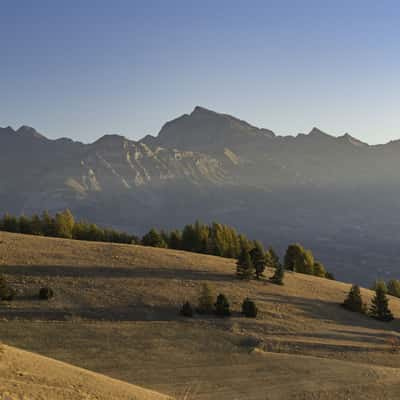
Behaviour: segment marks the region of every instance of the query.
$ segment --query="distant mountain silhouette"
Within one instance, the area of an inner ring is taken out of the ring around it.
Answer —
[[[50,140],[27,125],[18,129],[0,128],[0,208],[5,212],[29,214],[47,209],[52,212],[68,206],[79,216],[104,225],[110,225],[140,234],[152,226],[169,228],[178,227],[199,218],[206,222],[216,220],[234,225],[251,236],[263,239],[266,244],[274,244],[281,252],[289,242],[302,241],[342,279],[357,278],[361,284],[380,275],[395,274],[394,261],[400,254],[399,238],[400,226],[400,141],[371,146],[347,134],[335,138],[315,127],[308,133],[295,136],[277,136],[271,130],[259,128],[232,116],[215,112],[198,106],[191,112],[166,123],[155,137],[149,135],[136,142],[119,135],[105,135],[93,143],[85,144],[67,139]]]

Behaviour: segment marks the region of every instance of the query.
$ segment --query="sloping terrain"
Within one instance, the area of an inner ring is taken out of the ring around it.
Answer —
[[[17,300],[0,304],[0,338],[4,343],[25,349],[182,399],[333,399],[397,399],[400,395],[400,356],[388,341],[399,337],[400,300],[390,297],[390,306],[396,318],[392,323],[384,323],[344,310],[340,305],[349,289],[349,284],[287,272],[284,286],[273,285],[267,281],[241,282],[234,277],[235,261],[212,256],[129,245],[106,244],[0,233],[0,271],[18,292]],[[233,313],[232,318],[220,319],[211,316],[197,316],[190,320],[179,316],[179,306],[187,299],[196,304],[202,282],[208,283],[216,294],[223,292],[229,299]],[[255,300],[260,310],[257,319],[247,319],[240,315],[241,301],[248,296]],[[48,302],[36,300],[40,286],[50,285],[55,290],[55,298]],[[371,291],[362,289],[363,298],[369,302]]]
[[[0,398],[10,400],[28,399],[33,400],[45,399],[60,400],[87,400],[91,399],[102,400],[167,400],[169,397],[119,381],[51,359],[1,344],[0,353]]]

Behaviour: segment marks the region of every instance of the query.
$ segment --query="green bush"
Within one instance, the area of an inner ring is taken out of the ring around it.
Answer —
[[[248,298],[247,298],[243,301],[242,306],[242,313],[248,318],[256,318],[258,311],[257,307],[254,301],[253,301]]]
[[[226,317],[231,315],[229,302],[224,294],[219,294],[216,301],[215,306],[215,314],[218,316],[222,317]]]
[[[193,317],[194,313],[193,309],[190,303],[188,301],[183,304],[180,312],[182,316],[189,317]]]
[[[54,293],[52,289],[48,287],[44,287],[40,289],[39,294],[39,299],[42,300],[47,300],[51,299],[54,295]]]

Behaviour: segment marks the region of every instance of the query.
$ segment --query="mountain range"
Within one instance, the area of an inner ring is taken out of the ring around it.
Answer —
[[[118,135],[105,135],[93,143],[85,144],[66,138],[51,140],[30,127],[24,126],[18,129],[0,128],[0,210],[14,214],[42,212],[45,208],[52,212],[68,207],[80,218],[86,218],[101,225],[110,226],[139,234],[154,226],[167,229],[179,227],[198,218],[205,222],[215,220],[232,225],[252,237],[260,239],[267,245],[272,245],[282,253],[289,242],[300,242],[312,249],[318,258],[341,279],[367,284],[377,277],[400,277],[396,264],[400,254],[399,238],[400,216],[400,140],[380,145],[369,145],[347,134],[336,138],[314,127],[309,133],[295,136],[279,136],[267,129],[261,129],[232,116],[197,107],[192,112],[166,123],[157,136],[146,136],[137,142]]]

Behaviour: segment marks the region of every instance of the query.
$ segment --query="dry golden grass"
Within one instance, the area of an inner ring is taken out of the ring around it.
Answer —
[[[35,399],[68,400],[87,400],[91,399],[102,400],[168,400],[167,396],[129,384],[54,360],[28,352],[5,346],[0,363],[0,399],[8,400]]]
[[[240,282],[234,278],[235,260],[182,252],[125,245],[92,243],[0,233],[0,270],[18,291],[17,301],[0,305],[0,337],[4,342],[132,383],[185,399],[394,399],[400,397],[400,355],[392,351],[391,339],[398,337],[400,325],[398,319],[388,324],[344,310],[340,305],[351,285],[304,275],[287,273],[284,286],[277,286],[265,281]],[[211,317],[199,317],[189,320],[178,316],[179,305],[187,299],[195,303],[203,282],[209,283],[216,293],[223,292],[229,297],[233,311],[232,318],[222,320]],[[256,301],[261,313],[257,319],[245,319],[239,313],[242,300],[248,296]],[[57,295],[49,303],[36,300],[39,288],[46,285],[51,286]],[[390,305],[396,318],[400,318],[400,299],[390,298]],[[363,288],[362,294],[368,302],[373,292]]]

